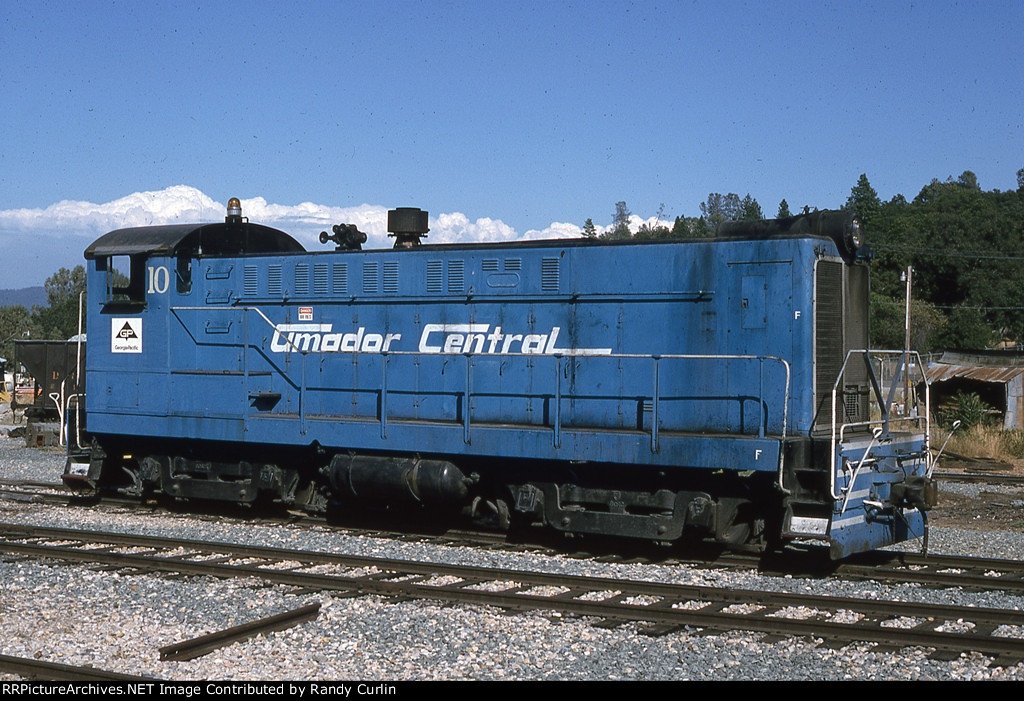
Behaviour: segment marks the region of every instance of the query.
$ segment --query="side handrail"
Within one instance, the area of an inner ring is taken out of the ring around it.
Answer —
[[[85,396],[85,392],[69,394],[66,400],[66,409],[65,413],[67,420],[64,425],[70,423],[72,402],[75,404],[75,441],[77,449],[84,449],[81,438],[81,408],[82,400]],[[67,442],[67,447],[71,448],[71,438],[69,429],[66,436]]]
[[[692,360],[756,361],[760,364],[758,396],[759,417],[758,436],[764,437],[768,417],[765,413],[764,363],[768,362],[780,364],[785,374],[782,406],[781,439],[784,443],[788,434],[789,407],[791,388],[791,364],[782,357],[741,354],[625,354],[603,353],[598,355],[585,351],[577,353],[570,351],[548,355],[501,353],[486,354],[467,352],[445,355],[466,357],[466,389],[463,395],[464,442],[469,443],[470,425],[469,401],[472,383],[472,359],[479,357],[554,357],[556,377],[554,391],[555,399],[552,422],[554,446],[560,447],[561,433],[562,363],[564,358],[584,358],[593,357],[617,360],[635,359],[652,361],[652,394],[651,451],[658,452],[658,412],[661,401],[660,386],[660,367],[663,361]],[[382,395],[380,409],[381,435],[386,438],[387,410],[386,398],[388,383],[387,368],[391,357],[434,355],[416,351],[398,351],[390,350],[374,354],[383,358],[380,388]],[[259,307],[251,306],[205,307],[171,307],[171,311],[187,329],[186,323],[177,313],[184,311],[199,311],[242,312],[245,319],[248,312],[253,312],[272,330],[277,331],[277,326]],[[305,358],[311,351],[301,349],[285,335],[279,335],[277,339],[302,357],[301,382],[297,385],[289,378],[289,383],[299,388],[299,413],[304,432],[305,418],[303,396],[306,391]],[[779,450],[778,480],[781,487],[784,467],[784,450]],[[239,346],[249,346],[247,323],[243,331],[245,337]],[[245,360],[244,375],[248,376],[248,364]]]
[[[899,382],[904,381],[904,373],[908,374],[907,351],[900,350],[850,349],[847,354],[831,390],[832,414],[831,423],[830,478],[830,490],[833,500],[845,500],[853,486],[852,479],[845,489],[845,493],[841,493],[837,483],[838,472],[837,459],[837,448],[845,439],[845,433],[848,428],[879,426],[883,432],[888,432],[892,422],[913,422],[919,426],[924,421],[925,452],[926,460],[930,459],[930,387],[921,358],[917,351],[911,351],[910,355],[916,358],[916,366],[925,384],[925,409],[924,416],[902,416],[892,417],[890,413],[896,395],[892,388]],[[838,389],[842,382],[848,364],[853,355],[861,355],[865,357],[867,367],[881,414],[881,419],[838,424]],[[899,366],[899,370],[891,380],[891,388],[887,398],[883,400],[881,396],[878,383],[871,360],[873,355],[884,356],[902,356]],[[861,460],[862,465],[879,436],[875,436]],[[906,403],[909,407],[909,396]]]
[[[59,392],[52,392],[48,394],[48,398],[54,402],[57,410],[59,423],[58,440],[58,446],[65,446],[65,416],[64,395],[65,379],[61,381]]]
[[[71,437],[69,427],[72,403],[75,403],[75,440],[78,448],[82,449],[81,434],[81,399],[86,393],[73,393],[65,396],[65,385],[67,378],[61,381],[60,392],[51,392],[48,396],[54,403],[57,409],[59,422],[58,446],[71,448]]]

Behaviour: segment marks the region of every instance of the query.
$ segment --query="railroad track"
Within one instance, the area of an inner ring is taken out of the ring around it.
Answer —
[[[84,531],[0,524],[0,551],[5,559],[39,558],[113,569],[128,573],[152,572],[225,578],[250,577],[304,591],[321,591],[344,596],[376,595],[398,600],[419,599],[496,607],[512,611],[539,610],[562,616],[588,617],[602,627],[636,623],[642,632],[654,635],[695,628],[709,632],[737,630],[758,632],[771,636],[802,636],[839,646],[861,641],[890,648],[916,646],[930,649],[933,657],[948,659],[973,650],[991,657],[996,666],[1024,661],[1024,611],[942,605],[645,582],[386,559]]]
[[[1024,594],[1024,562],[1005,559],[938,554],[924,554],[896,551],[878,551],[859,555],[837,562],[828,560],[826,553],[796,550],[779,554],[762,556],[740,553],[724,553],[714,560],[704,563],[709,566],[754,569],[766,574],[822,577],[826,576],[857,580],[868,580],[893,584],[911,584],[939,588],[959,588],[972,591],[1001,591]]]
[[[986,472],[937,472],[933,475],[939,482],[974,483],[1009,486],[1024,486],[1024,475]]]
[[[835,577],[891,583],[909,583],[932,587],[958,587],[973,591],[999,590],[1011,593],[1024,593],[1024,562],[1015,560],[895,551],[879,551],[857,555],[840,562],[831,561],[824,549],[813,546],[792,548],[778,554],[759,554],[725,551],[703,551],[690,558],[683,552],[642,543],[632,543],[630,552],[622,553],[622,540],[604,547],[595,542],[569,556],[603,562],[681,564],[703,567],[719,567],[756,570],[768,574],[816,577]],[[333,526],[347,535],[478,548],[492,548],[552,554],[565,554],[566,542],[554,545],[535,542],[512,542],[502,533],[451,530],[431,533],[353,526]],[[8,492],[21,500],[66,504],[69,493],[53,490],[61,486],[30,483],[13,487],[44,487],[43,491],[25,491],[16,488]],[[105,499],[99,504],[117,509],[141,509],[150,513],[165,510],[153,503],[142,504],[136,499]],[[259,515],[260,522],[297,524],[306,521],[321,527],[331,527],[324,519],[306,515],[273,517]],[[4,483],[0,481],[0,492],[6,496]],[[195,517],[195,512],[188,511],[185,515]],[[216,518],[224,518],[218,511]]]
[[[1015,593],[1024,593],[1024,563],[1018,561],[992,558],[945,555],[925,555],[913,553],[873,553],[838,564],[835,571],[837,576],[895,583],[914,583],[932,586],[955,587],[978,591],[999,590]]]

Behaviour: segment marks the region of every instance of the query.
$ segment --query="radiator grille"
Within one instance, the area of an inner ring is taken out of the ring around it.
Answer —
[[[832,413],[831,393],[833,385],[842,366],[845,354],[843,332],[843,262],[819,261],[816,268],[815,289],[815,386],[816,428],[831,427]]]

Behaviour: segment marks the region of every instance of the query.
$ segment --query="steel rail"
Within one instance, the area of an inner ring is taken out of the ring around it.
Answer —
[[[90,667],[69,665],[33,659],[16,657],[5,655],[0,655],[0,672],[16,674],[26,679],[37,679],[67,681],[106,681],[133,682],[150,684],[155,680],[152,678],[135,676],[106,671]]]
[[[934,587],[958,587],[966,589],[1024,594],[1024,562],[1016,560],[957,555],[927,554],[893,551],[876,551],[852,556],[844,561],[805,560],[811,553],[792,553],[787,556],[763,556],[741,553],[726,553],[706,564],[710,566],[757,569],[763,572],[798,576],[802,571],[807,576],[831,576],[894,583],[906,583]]]
[[[950,555],[938,556],[909,553],[899,553],[881,563],[871,564],[859,564],[855,561],[838,565],[835,572],[839,576],[890,582],[913,583],[937,586],[953,586],[977,590],[1000,590],[1012,593],[1024,593],[1024,563],[1010,560]]]
[[[995,485],[1024,486],[1024,475],[1020,474],[959,472],[934,472],[933,477],[939,482],[968,483],[977,483]]]
[[[230,628],[159,648],[160,660],[186,661],[202,656],[214,650],[269,632],[283,630],[318,617],[321,605],[317,603],[248,623],[235,626]]]

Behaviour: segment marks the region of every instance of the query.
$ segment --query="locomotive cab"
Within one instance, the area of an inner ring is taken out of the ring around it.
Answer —
[[[144,411],[172,415],[180,399],[168,394],[163,384],[172,368],[172,333],[166,327],[176,308],[196,302],[192,295],[194,265],[202,260],[206,278],[216,279],[217,260],[230,256],[251,256],[305,252],[303,246],[285,232],[246,221],[240,214],[229,214],[223,223],[169,225],[115,230],[101,237],[85,250],[89,309],[88,332],[101,342],[87,347],[86,381],[94,390],[86,393],[86,413],[96,416],[99,423],[92,431],[92,443],[71,450],[63,481],[74,488],[88,489],[121,484],[126,473],[132,475],[134,491],[138,492],[137,461],[131,456],[139,445],[165,439],[166,428],[127,438],[118,426],[119,416]],[[157,399],[153,405],[145,397]]]

